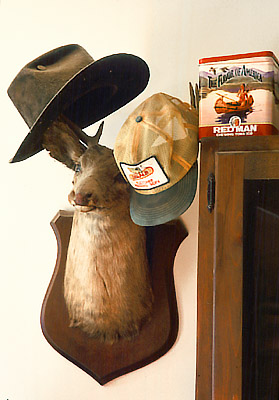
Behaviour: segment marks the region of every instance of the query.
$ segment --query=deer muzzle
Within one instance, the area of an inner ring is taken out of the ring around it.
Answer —
[[[74,202],[76,205],[83,206],[87,206],[89,205],[89,201],[91,197],[91,194],[87,193],[76,193],[74,200]]]

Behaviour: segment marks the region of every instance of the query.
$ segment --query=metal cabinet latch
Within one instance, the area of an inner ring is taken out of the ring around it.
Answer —
[[[208,211],[211,213],[213,211],[215,203],[215,177],[213,173],[210,173],[207,179],[208,183],[207,192],[207,205]]]

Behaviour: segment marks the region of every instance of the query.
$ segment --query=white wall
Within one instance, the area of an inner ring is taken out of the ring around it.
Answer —
[[[32,400],[67,399],[130,400],[159,399],[194,400],[195,376],[196,293],[198,195],[191,207],[182,217],[190,233],[179,249],[174,268],[180,319],[180,330],[176,344],[165,356],[148,366],[117,379],[102,387],[88,375],[55,352],[42,335],[39,322],[41,305],[54,268],[56,257],[56,241],[49,223],[59,209],[68,207],[67,197],[71,184],[71,173],[43,152],[21,163],[12,165],[8,163],[29,130],[5,92],[13,78],[25,64],[45,52],[63,44],[79,43],[96,59],[113,53],[128,52],[141,56],[149,65],[151,72],[150,82],[146,90],[128,105],[107,118],[102,143],[111,147],[122,124],[137,105],[151,94],[162,91],[188,101],[188,81],[196,82],[198,78],[198,60],[204,57],[264,50],[270,50],[279,56],[279,0],[232,0],[132,0],[49,0],[45,1],[25,0],[0,0],[1,76],[0,84],[1,124],[1,220],[0,339],[0,400]],[[88,133],[95,133],[95,126],[86,129]]]

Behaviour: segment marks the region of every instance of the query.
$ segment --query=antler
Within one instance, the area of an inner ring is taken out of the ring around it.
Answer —
[[[87,147],[94,145],[98,143],[102,134],[104,123],[104,121],[101,123],[96,134],[92,136],[87,135],[84,131],[73,122],[66,117],[65,115],[61,115],[61,120],[68,125],[79,139],[82,142],[87,145]]]
[[[191,82],[189,82],[189,86],[191,102],[192,107],[197,108],[195,109],[199,110],[199,91],[198,84],[195,84],[195,91]]]

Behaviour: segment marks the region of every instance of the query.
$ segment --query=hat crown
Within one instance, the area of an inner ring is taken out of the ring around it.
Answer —
[[[30,62],[22,68],[11,84],[8,90],[8,94],[17,109],[29,127],[30,128],[38,118],[44,109],[71,78],[78,73],[89,64],[95,61],[80,45],[66,45],[50,51]]]

